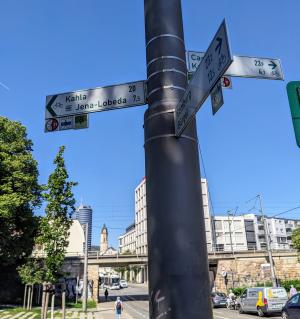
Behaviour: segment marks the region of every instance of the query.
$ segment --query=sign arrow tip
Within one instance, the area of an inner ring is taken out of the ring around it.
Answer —
[[[221,50],[222,44],[222,38],[221,37],[217,37],[216,39],[218,43],[216,47],[215,48],[215,53],[217,50],[219,55]]]
[[[274,70],[277,66],[275,62],[274,61],[270,61],[270,64],[268,64],[271,68],[272,66],[272,70]]]

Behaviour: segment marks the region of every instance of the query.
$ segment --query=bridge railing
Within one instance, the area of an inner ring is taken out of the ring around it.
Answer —
[[[146,258],[149,256],[146,254],[119,254],[119,253],[111,255],[101,255],[99,251],[90,251],[89,250],[88,255],[89,258],[104,259],[114,258],[118,259],[118,258],[122,259],[130,257],[139,259],[142,258]],[[223,254],[226,255],[231,255],[247,253],[250,254],[267,253],[267,250],[259,250],[252,248],[254,249],[245,249],[235,250],[232,252],[231,250],[227,250],[215,249],[211,251],[207,251],[209,256],[215,255],[215,256]],[[65,255],[67,258],[74,257],[83,258],[84,256],[84,252],[80,252],[76,251],[78,252],[66,252]],[[271,249],[273,253],[295,253],[298,251],[294,249],[288,249],[290,250],[284,249],[279,250],[275,249]],[[33,257],[40,258],[44,258],[46,255],[46,253],[42,251],[34,251],[32,254]]]

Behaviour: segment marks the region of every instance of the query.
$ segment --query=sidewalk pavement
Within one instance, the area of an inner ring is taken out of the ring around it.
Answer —
[[[104,303],[101,303],[97,305],[97,312],[94,313],[96,314],[95,319],[115,319],[116,317],[115,318],[114,302],[108,302]],[[125,306],[124,309],[122,312],[121,319],[133,319],[128,313],[126,310]]]
[[[103,303],[98,304],[96,309],[89,309],[86,314],[78,309],[67,309],[66,314],[66,319],[115,319],[114,302],[109,302]],[[16,314],[11,314],[5,310],[0,310],[0,319],[39,319],[40,315],[34,313],[29,311],[29,312],[24,311]],[[121,319],[133,319],[128,313],[124,307],[121,317]],[[54,319],[61,319],[61,311],[54,311]],[[48,311],[47,317],[50,318],[50,311]]]

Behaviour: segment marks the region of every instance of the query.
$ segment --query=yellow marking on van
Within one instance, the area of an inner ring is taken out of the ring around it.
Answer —
[[[268,296],[269,298],[273,298],[273,291],[271,287],[269,290],[268,288]]]
[[[259,291],[258,296],[258,300],[256,304],[256,307],[262,307],[264,306],[263,297],[263,292],[261,291]]]

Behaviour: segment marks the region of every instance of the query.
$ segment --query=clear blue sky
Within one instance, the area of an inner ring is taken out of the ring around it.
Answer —
[[[53,169],[52,162],[60,144],[66,146],[65,158],[71,179],[80,182],[74,190],[78,204],[81,198],[94,209],[93,243],[98,245],[100,228],[104,222],[108,226],[110,243],[117,247],[117,238],[134,219],[134,189],[144,175],[143,116],[146,106],[108,112],[90,114],[90,129],[44,134],[44,120],[45,96],[51,94],[146,79],[143,1],[54,0],[50,1],[30,0],[3,0],[0,7],[0,80],[9,90],[0,85],[1,115],[20,121],[28,128],[28,134],[34,143],[34,156],[39,161],[40,182],[44,184]],[[298,0],[281,1],[261,0],[243,1],[239,0],[219,1],[182,0],[186,48],[190,50],[205,50],[223,18],[227,19],[233,53],[237,55],[276,57],[281,58],[286,81],[274,81],[233,78],[233,89],[225,92],[225,105],[213,118],[208,100],[197,115],[198,132],[215,212],[221,214],[238,205],[240,214],[253,207],[245,202],[259,193],[263,194],[266,213],[272,215],[300,205],[300,150],[296,146],[285,87],[288,81],[300,79],[300,63],[299,20],[300,4]],[[300,217],[300,209],[281,216]]]

